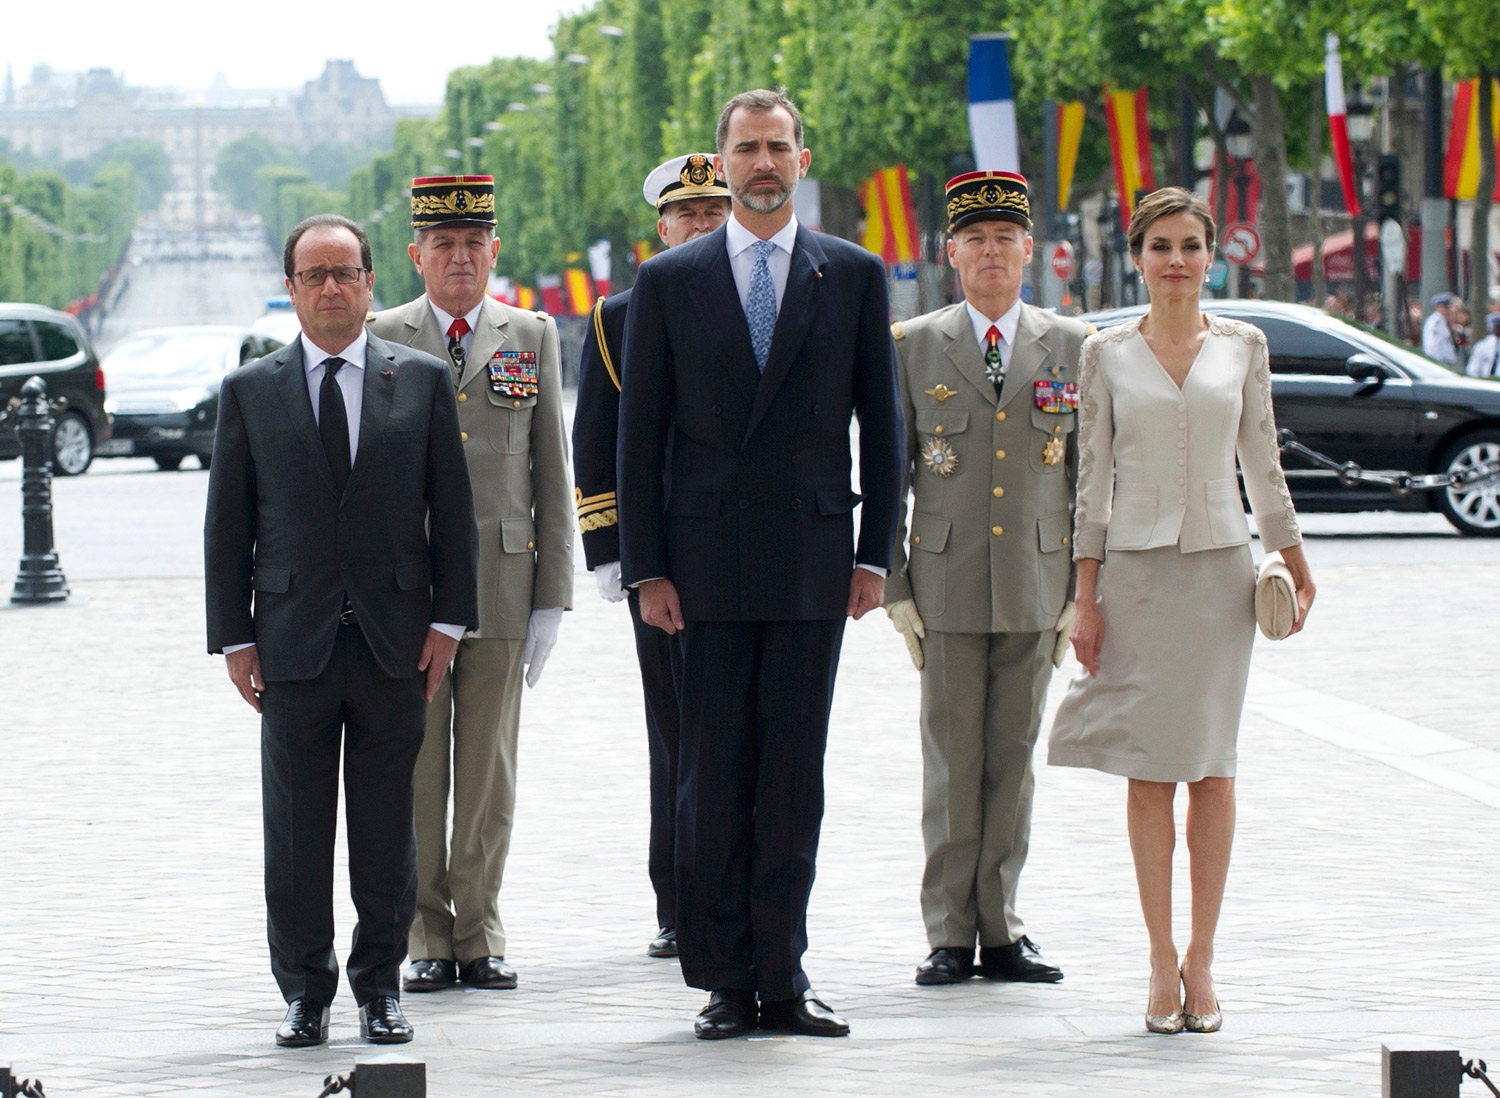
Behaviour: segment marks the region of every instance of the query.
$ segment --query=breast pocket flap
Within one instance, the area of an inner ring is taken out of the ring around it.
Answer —
[[[510,554],[534,551],[535,534],[533,521],[526,517],[501,519],[501,532],[502,548],[504,552]]]
[[[951,520],[938,516],[914,514],[912,521],[912,545],[915,550],[933,553],[944,552],[951,528]]]
[[[969,412],[963,409],[918,409],[916,413],[917,434],[928,435],[945,435],[962,433],[968,428]]]

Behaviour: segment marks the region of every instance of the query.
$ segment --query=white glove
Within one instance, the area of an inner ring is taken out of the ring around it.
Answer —
[[[619,561],[611,561],[597,567],[594,571],[599,596],[608,602],[615,603],[624,600],[627,596],[621,580],[621,565]]]
[[[1052,656],[1052,661],[1055,668],[1060,667],[1070,647],[1070,633],[1076,614],[1076,606],[1074,601],[1069,600],[1065,604],[1056,625],[1056,639]]]
[[[526,668],[525,680],[528,686],[534,687],[538,681],[549,656],[555,645],[564,609],[559,607],[533,610],[529,618],[522,662]]]
[[[920,638],[926,637],[925,625],[917,609],[915,601],[910,598],[890,604],[886,609],[894,626],[904,639],[914,667],[919,670],[925,665]]]

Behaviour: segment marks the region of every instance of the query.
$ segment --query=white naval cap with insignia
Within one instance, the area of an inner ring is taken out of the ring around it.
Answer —
[[[691,153],[669,159],[649,173],[643,185],[643,195],[647,203],[658,210],[672,201],[701,197],[717,197],[730,198],[730,192],[726,184],[715,176],[712,153]]]

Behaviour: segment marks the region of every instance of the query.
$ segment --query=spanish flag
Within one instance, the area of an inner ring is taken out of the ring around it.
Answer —
[[[634,261],[637,266],[643,263],[658,252],[647,240],[638,240],[633,243],[633,251]]]
[[[902,164],[879,170],[860,186],[859,195],[866,217],[866,227],[862,244],[868,250],[880,255],[888,265],[915,261],[921,255],[907,168]]]
[[[1139,192],[1156,190],[1152,161],[1148,120],[1148,90],[1145,85],[1133,92],[1116,90],[1106,83],[1104,97],[1117,189],[1119,193],[1122,220],[1127,226]]]
[[[1062,211],[1068,208],[1081,139],[1085,110],[1081,100],[1059,104],[1057,108],[1057,189],[1055,210]]]
[[[567,314],[574,316],[584,316],[589,313],[595,298],[588,274],[580,268],[565,268],[564,277],[564,295]]]
[[[1472,201],[1477,197],[1479,172],[1479,91],[1477,78],[1455,84],[1452,122],[1445,164],[1445,194],[1451,199]],[[1500,146],[1500,79],[1492,84],[1492,103],[1491,132],[1496,135],[1496,143]],[[1493,201],[1500,202],[1500,173],[1498,173]]]
[[[537,293],[534,289],[518,284],[515,291],[516,297],[515,303],[520,309],[531,311],[537,308]]]

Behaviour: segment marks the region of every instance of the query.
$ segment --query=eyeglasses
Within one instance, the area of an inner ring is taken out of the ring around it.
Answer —
[[[358,282],[369,269],[361,266],[337,266],[330,268],[315,267],[294,273],[294,277],[307,287],[321,287],[331,274],[337,284],[352,284]]]

